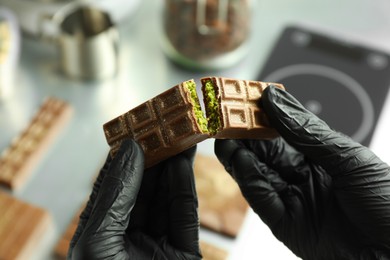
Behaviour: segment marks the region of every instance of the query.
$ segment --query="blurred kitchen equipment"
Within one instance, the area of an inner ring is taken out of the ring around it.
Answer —
[[[363,45],[351,39],[345,39],[345,35],[337,35],[304,25],[292,25],[287,27],[282,32],[257,79],[259,80],[283,83],[288,91],[292,94],[309,110],[324,120],[334,129],[348,135],[356,141],[364,145],[369,146],[389,90],[390,82],[390,54],[378,49]]]
[[[45,31],[46,28],[42,28],[42,17],[52,16],[64,7],[70,4],[82,3],[92,5],[101,10],[109,14],[112,20],[116,24],[118,24],[124,20],[133,17],[133,14],[137,11],[141,1],[139,0],[60,0],[1,0],[1,5],[6,7],[15,13],[19,21],[20,27],[24,34],[35,37],[40,38],[40,36],[45,36],[54,32],[52,31]]]
[[[113,76],[117,71],[119,39],[117,27],[118,23],[131,15],[139,7],[140,0],[90,0],[37,0],[33,1],[23,0],[2,0],[2,4],[14,11],[20,23],[20,27],[25,35],[30,36],[40,41],[45,41],[49,40],[57,44],[59,52],[61,70],[66,76],[76,79],[104,79]]]
[[[19,27],[16,18],[12,12],[6,8],[0,6],[0,99],[7,97],[11,95],[14,82],[14,79],[17,67],[20,49],[20,38]]]
[[[251,17],[251,10],[250,0],[189,0],[185,1],[179,0],[165,0],[165,4],[163,8],[163,40],[162,44],[165,52],[173,61],[190,68],[201,69],[221,69],[226,68],[235,64],[247,53],[248,47],[247,43],[250,35]]]
[[[117,30],[110,17],[107,13],[91,6],[83,5],[71,5],[69,8],[62,10],[53,17],[54,22],[58,24],[60,29],[57,41],[59,45],[61,68],[64,74],[72,78],[95,79],[101,79],[110,77],[116,74],[118,63],[118,49],[119,39]]]

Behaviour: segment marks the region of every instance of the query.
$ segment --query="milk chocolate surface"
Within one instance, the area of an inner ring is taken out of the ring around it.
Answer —
[[[194,109],[194,104],[189,91],[185,86],[186,82],[177,85],[122,115],[112,120],[104,125],[104,130],[108,143],[112,149],[113,156],[119,148],[122,140],[126,138],[130,138],[136,140],[141,146],[145,154],[145,168],[149,167],[163,160],[183,151],[208,138],[209,134],[202,131],[197,121]]]
[[[118,150],[123,139],[128,138],[133,139],[139,143],[143,149],[145,156],[145,169],[159,162],[183,151],[210,137],[217,138],[235,138],[244,139],[248,138],[265,139],[276,137],[278,133],[269,124],[265,114],[258,105],[264,89],[271,84],[284,88],[281,84],[223,78],[219,77],[201,78],[205,107],[210,108],[207,91],[204,86],[208,81],[213,84],[216,98],[212,100],[218,103],[218,112],[211,112],[206,108],[206,115],[209,120],[208,129],[199,122],[200,107],[198,97],[188,89],[188,85],[195,84],[193,80],[186,81],[179,84],[106,123],[103,127],[107,141],[111,148],[111,155],[114,156]],[[221,122],[220,126],[216,129],[210,125],[210,113],[216,113]]]
[[[223,139],[223,138],[236,139],[270,139],[279,136],[275,129],[271,127],[264,112],[259,106],[259,102],[262,94],[265,88],[272,84],[280,88],[284,88],[282,84],[255,81],[241,80],[218,77],[207,77],[201,79],[203,96],[207,98],[208,95],[205,86],[206,82],[210,82],[213,84],[216,98],[219,105],[218,112],[221,124],[217,132],[213,137]],[[206,117],[210,117],[210,110],[206,110]]]

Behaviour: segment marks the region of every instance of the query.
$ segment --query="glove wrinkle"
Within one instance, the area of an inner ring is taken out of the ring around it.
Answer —
[[[273,185],[276,185],[281,190],[286,189],[286,184],[275,176],[277,175],[272,170],[267,168],[264,164],[259,163],[254,155],[245,149],[239,147],[233,154],[231,158],[232,172],[233,177],[237,182],[244,196],[254,210],[266,224],[272,225],[277,222],[285,212],[284,204],[281,200],[278,193]],[[269,180],[269,175],[273,175],[274,181]]]
[[[281,178],[287,182],[291,184],[296,184],[305,183],[309,177],[310,171],[306,158],[301,154],[297,152],[294,148],[290,146],[281,138],[276,138],[272,140],[244,140],[245,147],[250,150],[255,154],[259,161],[261,161],[269,167],[279,173]]]

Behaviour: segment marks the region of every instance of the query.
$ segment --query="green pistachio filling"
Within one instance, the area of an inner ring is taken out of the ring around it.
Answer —
[[[216,94],[215,89],[211,80],[207,81],[206,81],[204,85],[205,91],[206,96],[204,97],[206,101],[206,112],[208,120],[209,132],[213,135],[217,133],[221,126],[221,120],[219,114],[219,107],[218,100]]]
[[[208,127],[208,122],[204,115],[202,110],[200,104],[197,94],[196,90],[196,86],[195,82],[191,81],[184,82],[186,87],[190,92],[192,103],[194,106],[194,112],[198,123],[202,132],[207,133],[209,132]]]

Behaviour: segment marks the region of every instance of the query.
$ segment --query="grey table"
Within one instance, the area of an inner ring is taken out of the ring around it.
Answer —
[[[14,195],[26,201],[48,209],[53,216],[54,230],[42,255],[48,254],[70,221],[90,192],[93,180],[105,159],[108,149],[102,129],[102,124],[166,89],[182,81],[193,78],[197,80],[203,76],[212,75],[246,79],[254,79],[261,68],[277,36],[285,25],[298,22],[321,28],[390,52],[390,2],[386,0],[367,0],[321,1],[303,0],[257,1],[254,6],[253,32],[250,42],[251,53],[242,62],[227,70],[212,72],[196,72],[185,70],[173,65],[162,52],[159,37],[161,23],[159,5],[152,0],[142,1],[138,10],[119,25],[121,40],[120,68],[117,77],[102,81],[76,81],[67,78],[60,73],[58,53],[55,45],[26,37],[23,39],[21,58],[13,96],[6,100],[0,100],[0,150],[5,149],[11,141],[26,125],[44,97],[51,95],[69,101],[74,109],[74,115],[33,173],[32,177],[25,187]],[[201,231],[201,238],[214,243],[229,251],[231,259],[296,259],[293,254],[274,238],[266,226],[250,210],[238,239],[228,239],[204,230]],[[386,161],[390,161],[390,155],[385,151],[390,125],[390,106],[387,102],[372,143],[372,149]],[[207,154],[213,154],[213,141],[209,140],[198,145],[198,151]]]

